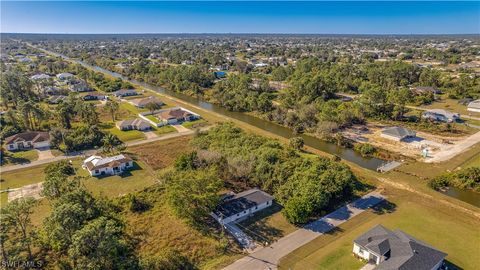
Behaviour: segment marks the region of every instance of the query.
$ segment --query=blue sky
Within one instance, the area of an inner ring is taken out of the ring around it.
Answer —
[[[200,2],[171,2],[109,1],[78,2],[74,1],[62,2],[25,1],[11,2],[1,0],[1,32],[42,33],[306,33],[329,34],[480,34],[480,1],[460,2],[392,2],[254,2]]]

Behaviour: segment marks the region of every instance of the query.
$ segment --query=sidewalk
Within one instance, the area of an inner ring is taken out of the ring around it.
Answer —
[[[232,264],[224,268],[226,270],[242,270],[246,269],[251,270],[277,269],[278,263],[280,259],[295,250],[336,227],[384,200],[384,197],[379,193],[374,191],[347,205],[342,207],[318,220],[308,224],[303,228],[296,231],[280,239],[269,247],[262,248],[255,252],[238,260]]]

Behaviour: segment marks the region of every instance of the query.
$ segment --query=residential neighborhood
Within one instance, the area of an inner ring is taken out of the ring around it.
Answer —
[[[261,270],[425,270],[480,269],[480,8],[476,2],[320,1],[269,1],[89,2],[3,1],[0,52],[0,268],[10,269]]]

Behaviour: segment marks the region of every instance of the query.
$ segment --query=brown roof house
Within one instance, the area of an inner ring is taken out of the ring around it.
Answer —
[[[151,103],[155,103],[161,106],[165,104],[162,101],[156,97],[152,96],[149,97],[136,99],[135,99],[128,101],[132,104],[137,107],[142,108],[146,107],[147,104]]]
[[[200,118],[201,117],[197,114],[183,108],[179,107],[174,107],[172,108],[166,109],[156,112],[155,116],[160,120],[160,125],[175,124],[180,123],[186,121],[193,121]]]
[[[5,142],[7,150],[17,150],[30,149],[34,148],[36,149],[41,148],[50,147],[50,136],[48,132],[37,132],[27,132],[19,133],[9,137],[5,138]]]
[[[103,157],[94,155],[84,160],[82,167],[87,170],[90,174],[92,176],[111,175],[115,175],[120,174],[129,169],[133,168],[133,160],[129,157],[125,155],[122,154],[114,156],[108,157],[103,158]]]
[[[135,118],[137,119],[132,119],[120,121],[116,123],[116,125],[118,129],[123,131],[128,130],[140,130],[138,131],[150,130],[152,127],[149,122],[139,118]]]

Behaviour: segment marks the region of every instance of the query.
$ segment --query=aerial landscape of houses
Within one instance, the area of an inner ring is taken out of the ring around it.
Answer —
[[[476,1],[69,1],[2,1],[0,31],[0,269],[138,270],[423,270],[480,269],[480,3]]]

